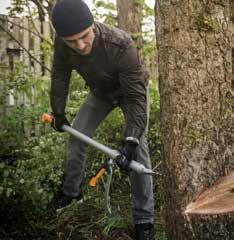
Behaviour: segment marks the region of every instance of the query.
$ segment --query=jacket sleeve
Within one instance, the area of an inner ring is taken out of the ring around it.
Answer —
[[[147,121],[147,90],[148,80],[146,76],[146,72],[144,71],[143,67],[140,63],[136,47],[135,47],[134,43],[130,43],[128,47],[123,50],[119,58],[119,63],[118,67],[119,73],[119,79],[121,87],[124,97],[124,108],[126,124],[125,134],[125,138],[133,138],[139,141],[146,127]]]
[[[54,43],[54,56],[52,68],[51,81],[50,101],[52,110],[54,114],[64,114],[65,110],[66,102],[68,94],[70,77],[71,77],[72,67],[67,63],[66,54],[65,54],[67,49],[65,47],[63,42],[57,37],[56,36]]]

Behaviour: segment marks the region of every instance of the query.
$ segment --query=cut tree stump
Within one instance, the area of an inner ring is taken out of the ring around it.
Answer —
[[[229,213],[234,212],[234,171],[225,176],[220,179],[210,188],[201,193],[196,200],[190,203],[186,208],[184,212],[186,214],[208,214],[206,215],[215,214],[225,214]]]

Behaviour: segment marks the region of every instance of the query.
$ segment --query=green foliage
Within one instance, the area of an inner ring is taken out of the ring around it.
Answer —
[[[72,73],[70,84],[70,92],[68,98],[67,106],[66,107],[66,111],[68,115],[68,117],[72,120],[75,116],[79,107],[83,101],[88,92],[88,89],[83,80],[74,70]]]
[[[151,154],[152,162],[155,164],[159,161],[161,160],[161,139],[160,120],[160,99],[159,92],[156,86],[156,82],[150,82],[150,97],[151,101],[150,116],[149,122],[148,141],[149,147]]]
[[[116,5],[109,1],[105,1],[99,0],[97,1],[95,1],[95,5],[93,10],[93,14],[96,21],[100,21],[107,24],[115,26],[119,25],[117,23],[117,18]]]
[[[0,155],[21,155],[24,153],[20,150],[24,149],[25,142],[27,139],[26,133],[34,135],[35,133],[35,123],[38,123],[41,115],[45,110],[43,107],[38,106],[38,107],[17,106],[11,109],[8,109],[8,113],[7,116],[0,116],[0,144],[5,147],[0,149]]]
[[[213,18],[212,17],[211,15],[207,15],[205,16],[201,16],[197,18],[197,26],[200,31],[211,31],[215,33],[219,33],[221,31],[221,27],[217,19]]]
[[[31,98],[31,89],[30,87],[32,86],[31,81],[34,81],[32,73],[29,70],[28,72],[28,67],[24,66],[22,66],[22,63],[17,63],[14,67],[14,71],[8,73],[3,76],[1,76],[2,81],[4,77],[6,80],[7,78],[7,82],[5,82],[6,89],[8,90],[8,95],[10,91],[15,91],[14,95],[17,92],[25,91],[24,92],[28,98]],[[17,96],[15,95],[14,97],[16,98]]]
[[[24,153],[24,156],[17,156],[16,161],[9,165],[6,161],[2,161],[0,165],[1,177],[0,176],[1,189],[0,194],[1,202],[8,201],[17,197],[19,202],[27,203],[27,205],[32,207],[28,209],[29,213],[39,212],[39,213],[46,209],[48,204],[52,199],[55,193],[57,192],[61,185],[61,179],[63,175],[63,164],[65,156],[64,157],[65,140],[64,136],[58,136],[58,134],[52,132],[38,138],[38,137],[32,138],[26,142],[23,149],[18,150]]]
[[[146,4],[144,0],[140,0],[142,3],[143,14],[145,18],[154,16],[154,9],[153,9]]]
[[[60,157],[55,157],[56,151],[49,153],[45,146],[52,147],[53,143],[57,143],[61,142],[62,138],[57,138],[53,135],[49,135],[48,139],[44,137],[35,136],[39,130],[44,131],[39,121],[40,117],[47,109],[49,104],[48,94],[49,89],[48,78],[44,77],[35,77],[21,62],[15,66],[14,72],[0,75],[0,81],[3,85],[6,79],[8,79],[6,87],[7,93],[3,94],[3,98],[11,92],[17,105],[13,106],[7,108],[7,114],[0,117],[0,144],[5,147],[0,149],[1,163],[0,192],[0,196],[2,203],[12,201],[16,198],[21,202],[26,202],[33,207],[28,208],[29,212],[40,211],[45,208],[53,195],[54,187],[61,185],[61,166],[59,171],[55,172],[55,164],[59,166]],[[61,153],[61,149],[56,144],[58,153]],[[36,98],[32,90],[37,89]],[[50,157],[55,160],[52,163]],[[29,104],[33,102],[35,105]]]
[[[9,72],[0,74],[0,83],[5,86],[5,94],[1,94],[2,98],[4,98],[11,93],[18,104],[22,104],[23,99],[24,97],[25,102],[29,103],[36,102],[38,106],[44,106],[49,105],[49,99],[44,96],[48,96],[49,90],[49,84],[50,80],[49,77],[43,76],[35,76],[33,72],[28,69],[28,66],[23,65],[23,61],[18,63],[15,63],[14,67],[14,71]],[[35,93],[34,89],[36,89],[37,94],[35,99]]]
[[[155,37],[150,38],[150,36],[147,36],[151,39],[143,41],[145,42],[143,46],[143,52],[145,57],[146,55],[146,58],[149,58],[151,62],[154,59],[156,59],[156,50],[157,52],[156,46],[156,42]]]
[[[46,56],[48,58],[52,58],[53,52],[53,47],[52,49],[53,44],[52,39],[48,38],[47,39],[43,39],[45,40],[41,43],[41,47],[43,55],[44,56]]]
[[[24,7],[27,3],[28,5],[28,0],[13,0],[11,3],[11,7],[9,8],[10,10],[10,14],[11,16],[15,16],[19,14],[22,14],[24,11]]]
[[[0,116],[0,142],[3,147],[0,151],[0,155],[13,155],[18,154],[19,149],[23,149],[27,136],[35,135],[36,124],[40,118],[41,114],[46,111],[49,105],[49,99],[44,96],[48,96],[49,88],[49,79],[46,77],[36,77],[21,63],[15,65],[14,71],[0,75],[0,84],[5,85],[5,89],[2,89],[1,94],[1,102],[6,106],[5,100],[7,96],[11,93],[13,95],[14,101],[16,105],[6,107],[7,114],[5,116],[4,114]],[[35,87],[37,92],[35,96],[34,91]],[[32,106],[31,103],[35,103]]]
[[[103,234],[107,236],[113,229],[117,228],[121,229],[125,229],[126,230],[131,225],[130,220],[131,219],[124,219],[123,216],[120,215],[120,213],[115,213],[110,216],[106,215],[102,218],[97,221],[98,225],[100,225],[103,229]],[[128,220],[128,222],[125,221]]]
[[[97,8],[102,7],[105,9],[112,10],[116,10],[116,8],[115,4],[114,4],[110,2],[99,1],[101,0],[95,2],[97,3],[95,5]]]
[[[12,0],[11,2],[11,6],[7,9],[11,10],[9,11],[9,15],[14,17],[23,14],[25,15],[26,11],[30,18],[31,17],[35,17],[37,16],[39,12],[35,5],[31,3],[35,2],[34,3],[36,4],[36,2],[29,0]]]

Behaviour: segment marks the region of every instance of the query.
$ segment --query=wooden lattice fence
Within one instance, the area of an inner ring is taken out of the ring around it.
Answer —
[[[1,97],[0,114],[7,114],[7,110],[9,107],[17,105],[34,104],[33,96],[30,101],[23,92],[18,92],[13,94],[12,90],[8,89],[8,77],[9,72],[14,73],[17,64],[23,64],[34,76],[45,75],[49,76],[51,65],[51,56],[43,54],[42,47],[42,43],[45,41],[49,41],[52,37],[52,31],[49,22],[41,22],[36,19],[30,21],[28,17],[16,18],[11,18],[4,15],[0,15],[0,74],[2,79],[0,88]],[[32,85],[32,95],[34,95],[36,91]]]

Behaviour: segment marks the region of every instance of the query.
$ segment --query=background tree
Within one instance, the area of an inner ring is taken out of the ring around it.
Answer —
[[[230,10],[230,1],[188,1],[158,0],[155,7],[158,45],[159,83],[161,102],[161,119],[165,176],[165,208],[166,230],[168,234],[168,239],[204,240],[227,239],[234,239],[233,218],[228,216],[203,217],[199,216],[189,218],[182,215],[183,208],[190,202],[205,188],[211,185],[220,177],[229,172],[233,165],[231,158],[231,95],[231,34],[229,26]]]
[[[127,1],[123,0],[118,0],[116,1],[117,5],[118,17],[117,16],[118,22],[118,27],[129,33],[131,35],[137,46],[140,57],[143,62],[143,47],[142,26],[142,10],[143,10],[141,1],[135,0],[131,0]]]

